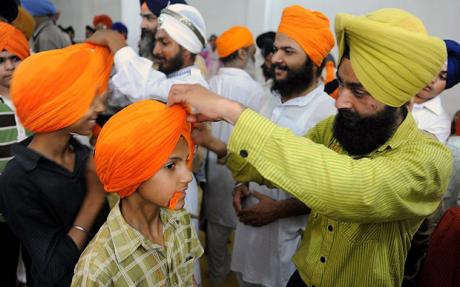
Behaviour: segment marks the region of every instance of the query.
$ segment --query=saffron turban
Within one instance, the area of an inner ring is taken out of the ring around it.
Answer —
[[[448,89],[454,86],[459,82],[460,82],[460,44],[452,40],[444,40],[444,41],[446,45],[448,55],[447,66],[447,76],[446,89]]]
[[[13,27],[14,26],[21,31],[22,31],[27,39],[30,39],[32,36],[36,26],[36,23],[34,19],[30,13],[22,7],[19,7],[18,10],[19,12],[17,17],[12,23]]]
[[[249,29],[245,27],[241,26],[235,26],[223,32],[217,39],[216,42],[216,47],[218,54],[220,58],[224,58],[230,55],[239,49],[248,47],[254,45],[254,41],[253,36]]]
[[[354,16],[347,14],[337,14],[335,24],[336,34],[339,47],[339,59],[341,59],[347,45],[348,46],[353,70],[359,80],[369,93],[377,100],[389,106],[400,107],[408,101],[437,76],[446,60],[447,53],[444,42],[438,38],[427,35],[421,21],[409,13],[399,9],[388,8],[375,11],[365,16]]]
[[[49,0],[21,0],[21,3],[24,8],[33,16],[51,16],[56,15],[57,11],[55,5]]]
[[[145,100],[131,104],[113,116],[103,127],[99,135],[95,148],[95,157],[96,171],[107,192],[117,192],[123,198],[129,196],[135,192],[141,183],[146,181],[162,168],[175,148],[181,136],[187,141],[189,148],[189,155],[188,164],[190,165],[193,158],[193,144],[191,138],[191,125],[186,121],[187,111],[181,106],[177,105],[169,107],[162,103],[152,100]]]
[[[104,25],[106,29],[112,29],[112,20],[110,17],[110,16],[103,14],[99,15],[96,15],[93,19],[93,25],[96,29],[96,26],[100,24]]]
[[[66,48],[47,51],[35,54],[29,57],[18,66],[13,75],[11,86],[11,95],[18,115],[25,128],[36,133],[43,133],[56,131],[74,124],[87,112],[95,96],[102,94],[107,88],[107,84],[112,67],[113,57],[107,48],[86,43],[71,46]]]
[[[29,47],[28,42],[23,33],[11,25],[0,21],[0,51],[7,50],[8,52],[17,56],[22,60],[29,56],[30,52],[29,51]]]
[[[335,43],[334,38],[329,26],[329,20],[325,15],[318,11],[309,10],[297,5],[294,5],[283,10],[281,21],[278,30],[278,32],[285,34],[297,42],[302,47],[304,51],[317,67],[321,66],[322,61],[329,53]]]
[[[198,10],[191,6],[183,4],[172,4],[163,9],[158,19],[159,29],[164,29],[172,39],[184,48],[194,54],[200,53],[206,45],[206,29],[204,19]]]

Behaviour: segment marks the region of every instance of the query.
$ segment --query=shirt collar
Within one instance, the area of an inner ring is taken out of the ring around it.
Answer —
[[[197,68],[193,65],[192,66],[188,66],[181,69],[177,71],[171,73],[167,75],[167,79],[180,77],[186,76],[190,76],[193,68]]]
[[[393,135],[387,141],[387,142],[380,146],[377,150],[379,152],[383,151],[389,148],[393,149],[397,148],[405,143],[410,139],[411,139],[414,133],[419,132],[418,128],[413,117],[411,112],[408,112],[404,120],[399,126]]]
[[[277,95],[276,98],[278,101],[278,105],[287,106],[295,106],[302,107],[306,106],[319,96],[324,93],[324,85],[320,83],[316,88],[307,94],[306,94],[302,96],[291,99],[283,103],[281,103],[281,99],[280,95]]]
[[[48,19],[50,20],[47,20],[42,23],[37,27],[36,27],[35,31],[32,36],[34,40],[35,41],[38,36],[42,31],[45,27],[52,25],[54,25],[52,19]]]
[[[146,238],[137,230],[128,224],[121,214],[120,208],[120,201],[118,201],[110,213],[107,219],[107,225],[111,235],[114,247],[115,254],[118,262],[121,262],[133,254],[135,250],[141,246],[146,250],[153,249],[162,249],[160,245],[153,243]],[[169,231],[166,225],[170,225],[173,229],[177,229],[179,225],[179,221],[175,219],[174,212],[169,212],[162,208],[160,211],[160,217],[165,226],[163,229],[164,234]],[[166,240],[164,244],[167,244]]]
[[[440,97],[438,96],[435,97],[423,103],[419,104],[414,104],[414,109],[426,109],[430,111],[439,116],[443,111],[442,103]]]
[[[243,76],[252,79],[252,77],[244,70],[239,68],[225,67],[221,67],[218,72],[218,74],[231,75]]]

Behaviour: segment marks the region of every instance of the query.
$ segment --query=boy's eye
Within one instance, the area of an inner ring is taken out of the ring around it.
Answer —
[[[176,166],[177,165],[173,162],[167,164],[166,163],[165,168],[171,170],[175,168]]]

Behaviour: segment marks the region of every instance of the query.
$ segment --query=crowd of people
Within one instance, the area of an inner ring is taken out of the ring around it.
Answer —
[[[137,47],[129,47],[127,26],[105,14],[95,15],[92,24],[86,26],[84,42],[75,41],[75,29],[58,25],[60,13],[50,0],[1,0],[0,11],[0,251],[3,262],[0,277],[1,286],[209,286],[221,286],[233,272],[239,287],[400,286],[459,286],[460,222],[460,111],[451,119],[442,104],[441,94],[460,82],[460,43],[429,34],[421,20],[407,11],[386,7],[361,16],[340,13],[335,16],[335,36],[325,13],[297,5],[284,8],[277,31],[267,31],[255,37],[247,26],[234,25],[218,35],[211,34],[200,11],[183,0],[140,0],[141,36]],[[206,256],[207,272],[202,274],[199,257]],[[330,53],[337,44],[337,61]]]

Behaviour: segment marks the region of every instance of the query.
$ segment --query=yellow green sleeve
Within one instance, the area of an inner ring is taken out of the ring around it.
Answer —
[[[413,141],[408,145],[389,151],[385,151],[382,155],[371,158],[354,159],[349,156],[338,153],[321,144],[314,143],[309,139],[294,135],[289,129],[281,128],[247,108],[242,114],[235,127],[228,144],[230,154],[227,164],[237,181],[255,181],[264,183],[268,182],[290,193],[318,213],[343,221],[362,222],[379,222],[400,220],[416,216],[425,216],[431,214],[437,207],[441,197],[447,186],[451,170],[451,155],[448,149],[436,141],[421,137],[419,141]]]

